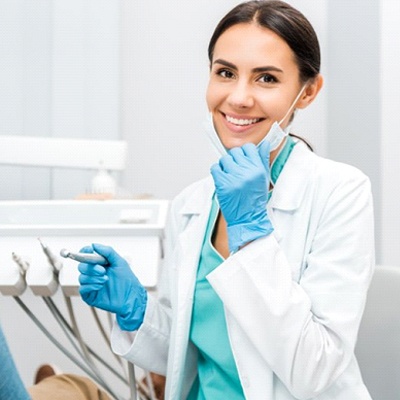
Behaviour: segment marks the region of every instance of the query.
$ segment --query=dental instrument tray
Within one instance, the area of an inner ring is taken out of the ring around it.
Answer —
[[[112,247],[127,260],[144,286],[150,289],[156,289],[159,267],[163,254],[163,239],[169,204],[167,200],[147,200],[73,200],[69,201],[53,200],[25,201],[0,201],[0,267],[0,292],[14,295],[24,289],[25,285],[20,285],[22,272],[28,286],[38,296],[52,296],[59,285],[67,296],[77,296],[79,287],[77,265],[75,260],[60,257],[60,251],[66,248],[77,253],[83,246],[95,243],[101,243]],[[62,267],[57,272],[50,266],[43,247],[53,254]],[[19,269],[12,257],[13,253],[29,266],[26,272]],[[58,275],[56,280],[54,274]]]

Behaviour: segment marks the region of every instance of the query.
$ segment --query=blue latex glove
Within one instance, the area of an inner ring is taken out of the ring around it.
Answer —
[[[117,321],[122,330],[131,331],[137,330],[141,325],[143,321],[147,302],[147,292],[135,276],[126,260],[110,247],[99,244],[94,244],[91,246],[85,247],[80,251],[89,253],[94,251],[103,256],[108,260],[109,265],[104,267],[97,264],[80,263],[78,266],[80,273],[79,279],[80,287],[79,291],[82,298],[87,304],[116,314]]]
[[[230,150],[227,155],[222,157],[219,162],[211,167],[211,173],[215,182],[216,193],[222,213],[227,223],[229,248],[231,252],[235,252],[244,245],[258,238],[268,235],[274,230],[267,214],[267,206],[269,183],[269,161],[270,145],[268,141],[264,141],[259,148],[250,143]]]

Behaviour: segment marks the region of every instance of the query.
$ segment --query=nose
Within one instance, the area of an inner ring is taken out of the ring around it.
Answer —
[[[250,88],[247,82],[242,81],[238,81],[233,85],[231,86],[231,90],[228,96],[227,100],[230,106],[234,108],[240,108],[240,109],[253,107],[254,103],[254,99]]]

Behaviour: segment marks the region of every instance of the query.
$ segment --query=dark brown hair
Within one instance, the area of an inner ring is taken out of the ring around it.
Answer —
[[[303,14],[285,2],[277,0],[254,0],[239,4],[230,11],[219,23],[216,27],[209,43],[208,52],[210,63],[212,62],[215,45],[218,39],[228,28],[241,23],[255,23],[274,32],[282,38],[289,46],[293,52],[299,69],[299,78],[303,83],[314,78],[319,74],[320,68],[320,49],[318,39],[314,30],[310,23]]]

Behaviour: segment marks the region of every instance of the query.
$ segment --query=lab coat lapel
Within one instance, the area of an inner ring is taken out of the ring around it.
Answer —
[[[178,238],[180,250],[180,257],[178,267],[178,307],[187,306],[187,302],[192,302],[194,286],[199,258],[202,244],[211,207],[212,195],[214,191],[214,184],[211,178],[206,180],[205,185],[200,185],[190,196],[187,200],[181,212],[182,217],[187,219],[187,225]]]
[[[214,185],[211,178],[204,183],[198,186],[189,196],[180,212],[182,219],[186,219],[186,225],[182,232],[178,235],[177,242],[178,249],[176,262],[177,270],[176,303],[174,311],[175,317],[175,323],[173,328],[175,332],[171,339],[176,343],[171,344],[172,348],[176,349],[171,357],[171,363],[168,370],[170,375],[175,375],[176,383],[171,389],[170,398],[180,398],[185,375],[189,371],[185,369],[185,362],[187,354],[195,282],[199,258],[211,206],[212,195],[214,191]]]
[[[296,212],[304,199],[306,191],[310,181],[311,176],[315,167],[315,155],[304,146],[303,143],[297,143],[287,161],[274,187],[272,195],[268,205],[268,214],[274,228],[274,236],[279,243],[283,237],[280,227],[285,225],[284,221],[287,214]]]

